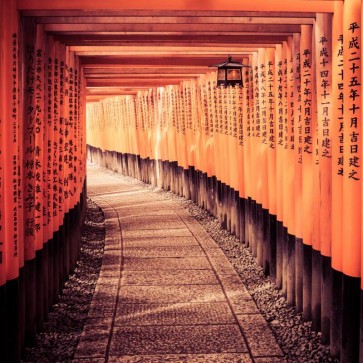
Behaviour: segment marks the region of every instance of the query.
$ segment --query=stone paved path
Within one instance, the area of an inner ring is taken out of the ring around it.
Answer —
[[[104,210],[106,233],[105,250],[101,271],[85,327],[75,355],[75,362],[99,362],[148,363],[167,362],[210,363],[214,362],[237,363],[274,363],[285,362],[281,351],[271,331],[239,277],[221,250],[204,229],[188,212],[174,202],[160,199],[156,194],[135,185],[123,183],[119,177],[90,166],[88,172],[88,195]]]

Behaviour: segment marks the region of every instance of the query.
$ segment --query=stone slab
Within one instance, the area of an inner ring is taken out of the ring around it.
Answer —
[[[121,221],[121,226],[123,233],[128,231],[143,230],[158,230],[179,229],[184,229],[186,228],[185,224],[181,221],[158,221],[154,220],[148,221],[143,221],[139,220],[141,221],[131,221],[129,222]]]
[[[245,353],[224,353],[218,354],[183,354],[175,355],[171,354],[165,355],[153,355],[131,356],[124,356],[118,357],[110,356],[108,362],[113,363],[252,363],[252,359],[250,358],[249,354]],[[265,363],[281,363],[280,362],[269,362],[262,362]]]
[[[247,290],[245,286],[238,275],[235,273],[226,275],[222,274],[219,277],[226,295],[231,304],[232,308],[236,314],[255,314],[260,313],[253,299]]]
[[[201,354],[210,353],[247,353],[247,348],[245,342],[237,325],[203,325],[201,326],[161,326],[115,327],[111,342],[109,354],[111,356],[155,354],[186,354],[197,353]]]
[[[116,314],[115,325],[121,326],[134,325],[132,326],[155,325],[190,325],[213,324],[234,324],[235,320],[228,303],[175,303],[173,304],[118,304]]]
[[[128,247],[123,249],[123,255],[127,258],[139,258],[162,257],[201,257],[205,256],[204,251],[198,246],[189,246],[185,247],[181,246],[165,247],[159,247],[161,246],[155,247],[150,246],[146,247],[140,247],[130,248]]]
[[[259,357],[266,356],[278,356],[282,357],[283,354],[279,346],[276,341],[275,337],[267,323],[261,314],[253,314],[249,315],[237,315],[237,318],[245,337],[250,348],[253,356]]]
[[[124,270],[148,271],[165,270],[187,270],[196,269],[200,270],[207,269],[211,269],[211,265],[209,263],[207,258],[203,257],[191,257],[189,258],[132,258],[134,259],[126,258],[124,260]]]
[[[174,229],[148,229],[126,230],[122,232],[123,239],[124,238],[137,238],[156,237],[160,238],[163,237],[192,236],[192,234],[189,229],[185,228],[178,228]]]
[[[210,262],[217,274],[231,274],[235,273],[235,271],[233,267],[229,261],[226,256],[210,256],[209,258]]]
[[[122,276],[121,284],[124,285],[190,285],[196,285],[205,284],[210,285],[219,283],[216,276],[212,270],[169,270],[137,271],[128,271],[123,271]]]
[[[159,237],[153,238],[155,237],[141,238],[123,238],[123,244],[125,248],[146,247],[152,246],[157,247],[157,246],[161,247],[186,246],[199,246],[197,240],[192,236],[171,236],[167,237]]]
[[[204,303],[222,301],[226,301],[223,291],[219,285],[172,285],[168,286],[122,286],[120,290],[119,302],[131,304],[144,303],[150,304],[167,303],[189,302]]]
[[[254,361],[256,363],[288,363],[288,360],[286,358],[280,357],[275,357],[269,356],[271,357],[267,357],[255,358]]]
[[[95,326],[85,326],[82,333],[77,349],[75,353],[75,358],[103,358],[105,357],[108,344],[109,340],[109,336],[111,327],[110,325],[101,325]]]

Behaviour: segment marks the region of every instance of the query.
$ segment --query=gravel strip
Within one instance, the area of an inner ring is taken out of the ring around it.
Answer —
[[[24,350],[22,362],[71,362],[73,358],[88,312],[98,278],[102,262],[105,235],[104,218],[101,209],[89,199],[87,201],[87,211],[82,236],[82,240],[80,258],[76,266],[74,274],[70,275],[58,302],[53,307],[45,324],[43,332],[37,334],[35,345]]]
[[[331,357],[328,346],[321,343],[321,332],[312,331],[311,322],[304,322],[301,313],[296,313],[293,307],[288,305],[282,293],[270,279],[264,275],[263,270],[258,264],[247,246],[239,241],[236,237],[224,229],[216,218],[190,200],[181,197],[169,191],[162,190],[129,177],[123,176],[106,169],[105,172],[115,175],[127,182],[136,184],[156,193],[163,198],[175,201],[188,210],[193,217],[199,222],[219,245],[235,269],[274,333],[278,342],[286,357],[288,363],[340,363],[336,358]]]

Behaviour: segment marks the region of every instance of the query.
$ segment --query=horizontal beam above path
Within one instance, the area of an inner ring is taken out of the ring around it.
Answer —
[[[73,16],[56,16],[39,17],[37,20],[38,23],[47,24],[313,24],[315,18],[299,17],[284,17],[282,18],[262,16],[257,17],[243,16],[235,16],[231,17],[223,16],[187,16],[120,16],[114,16],[110,14],[107,16],[85,16],[81,17]]]
[[[215,64],[221,61],[221,57],[181,57],[183,56],[175,57],[166,57],[168,56],[160,57],[139,57],[141,58],[133,57],[125,57],[117,56],[111,57],[101,56],[95,57],[82,57],[82,64],[88,67],[93,67],[109,65],[115,65],[121,67],[126,65],[131,66],[141,65],[146,67],[147,66],[186,66],[202,66],[206,67],[212,64]]]
[[[128,24],[122,23],[98,24],[89,24],[85,23],[73,24],[45,24],[44,30],[50,32],[67,32],[71,31],[84,32],[146,32],[183,32],[188,33],[201,31],[206,32],[257,32],[280,33],[287,33],[285,32],[295,33],[300,31],[300,25],[292,24],[212,24],[214,25],[197,23],[189,24],[161,24],[157,23],[149,24]]]
[[[189,0],[175,0],[171,1],[159,0],[135,0],[131,1],[119,0],[75,0],[71,1],[57,0],[18,0],[17,5],[18,9],[27,10],[84,9],[149,9],[172,10],[214,10],[267,11],[331,12],[333,12],[334,5],[334,1],[294,0],[295,1],[277,0],[257,0],[251,1],[229,0],[205,0],[201,1]]]
[[[101,86],[108,87],[120,86],[122,85],[130,87],[143,86],[154,87],[179,84],[182,80],[190,80],[191,77],[173,77],[175,78],[159,79],[161,78],[147,79],[126,79],[110,80],[100,79],[102,80],[93,79],[87,80],[87,87]]]
[[[252,17],[287,18],[293,17],[300,18],[316,18],[316,12],[298,12],[276,11],[248,11],[208,10],[171,10],[149,9],[125,9],[121,10],[113,9],[106,10],[100,9],[95,10],[91,9],[73,10],[58,10],[50,9],[48,10],[22,10],[22,16],[51,17],[87,17],[91,16],[98,17],[102,16],[106,17],[111,16],[133,16],[138,17],[142,16],[165,17],[183,16],[194,17]]]

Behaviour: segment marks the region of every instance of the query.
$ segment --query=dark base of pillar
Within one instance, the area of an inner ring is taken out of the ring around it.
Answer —
[[[277,221],[276,228],[276,283],[275,281],[276,285],[280,290],[282,288],[283,272],[283,257],[284,235],[284,229],[283,225],[281,221]]]
[[[322,341],[325,345],[330,343],[330,322],[332,311],[332,276],[331,259],[330,257],[322,256],[322,265],[321,288],[321,323]]]
[[[330,341],[330,351],[331,355],[339,359],[340,359],[341,341],[342,337],[341,335],[342,323],[341,318],[342,320],[342,274],[334,269],[332,271],[332,311],[331,318]]]
[[[44,267],[43,262],[45,258],[45,252],[44,248],[41,250],[36,252],[36,302],[35,311],[36,313],[35,324],[37,331],[42,331],[44,324],[44,296],[47,294],[44,290],[45,285],[43,283],[45,276],[43,269]]]
[[[293,235],[286,233],[287,249],[287,282],[286,286],[287,288],[286,295],[287,303],[290,305],[295,305],[295,298],[296,294],[295,289],[296,280],[295,275],[295,238]]]
[[[342,343],[340,359],[340,363],[359,363],[360,327],[360,279],[347,276],[343,274],[342,279],[342,322]]]
[[[264,272],[265,276],[270,274],[270,256],[271,240],[269,224],[269,214],[267,209],[263,209],[262,214],[262,240],[264,241],[263,246],[263,256],[262,265]]]
[[[33,344],[35,340],[36,331],[35,326],[36,328],[36,292],[37,288],[36,283],[36,262],[35,258],[25,262],[24,268],[25,284],[25,318],[25,344]]]
[[[304,266],[303,268],[304,254],[304,247],[302,239],[298,238],[295,238],[295,311],[299,313],[303,311],[303,274]]]
[[[311,246],[303,245],[303,318],[306,322],[312,319],[312,308],[311,304],[312,292],[312,250]]]
[[[271,215],[270,213],[269,218],[269,222],[270,246],[269,250],[270,254],[269,258],[270,264],[269,270],[270,274],[270,277],[273,282],[276,282],[276,278],[277,270],[276,272],[277,256],[277,238],[276,234],[277,228],[277,219],[276,215]]]
[[[7,328],[6,330],[7,324],[7,302],[6,286],[5,284],[1,286],[0,287],[0,358],[2,357],[6,357],[7,345],[6,343],[7,339]]]
[[[312,326],[313,330],[317,331],[321,331],[321,286],[322,264],[323,266],[322,256],[319,251],[312,249],[312,291],[311,300]]]
[[[20,353],[21,349],[20,340],[19,317],[19,304],[20,298],[19,279],[15,279],[7,282],[6,285],[6,324],[6,346],[7,350],[6,355],[6,362],[11,363],[19,362],[20,358]]]

